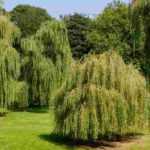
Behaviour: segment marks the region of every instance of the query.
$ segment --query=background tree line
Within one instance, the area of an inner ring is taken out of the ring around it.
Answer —
[[[143,73],[149,75],[149,62],[145,61],[149,59],[149,55],[146,53],[150,50],[148,41],[149,37],[147,34],[150,31],[145,27],[149,25],[148,19],[149,16],[148,8],[144,9],[143,15],[135,16],[137,13],[132,11],[128,4],[126,4],[120,1],[114,1],[107,6],[102,13],[98,14],[96,18],[90,18],[81,14],[76,13],[71,15],[65,16],[61,19],[65,22],[68,32],[69,41],[71,46],[72,54],[75,59],[79,59],[83,58],[89,53],[103,53],[104,51],[113,50],[118,51],[125,61],[127,63],[131,62],[137,66]],[[47,20],[54,20],[46,11],[46,10],[27,5],[19,5],[9,12],[11,20],[20,28],[22,37],[26,37],[34,34],[39,28],[42,22],[44,22]],[[134,19],[135,18],[139,18],[135,20],[141,19],[138,23],[134,23]],[[137,32],[133,32],[137,29],[136,25],[138,25],[139,30]],[[146,18],[144,22],[142,18]]]

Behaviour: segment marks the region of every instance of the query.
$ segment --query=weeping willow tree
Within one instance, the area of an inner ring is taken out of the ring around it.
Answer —
[[[63,83],[66,79],[68,75],[69,66],[71,62],[71,55],[70,48],[67,36],[67,33],[65,25],[61,22],[55,21],[49,22],[49,21],[45,23],[44,23],[34,36],[31,37],[27,39],[23,39],[21,43],[23,51],[23,57],[22,65],[23,67],[22,72],[24,77],[27,81],[29,85],[29,97],[31,105],[33,104],[40,105],[47,105],[50,98],[51,100],[58,88],[60,88]]]
[[[21,102],[21,100],[25,102],[27,102],[27,98],[26,96],[23,98],[24,95],[27,95],[27,87],[24,82],[18,82],[18,79],[20,75],[20,57],[18,53],[12,46],[15,41],[19,38],[20,34],[19,30],[5,17],[4,16],[0,16],[0,107],[10,107],[16,103],[20,104]]]
[[[108,52],[101,55],[95,56],[91,56],[87,57],[85,61],[81,63],[72,65],[71,75],[67,82],[59,91],[55,99],[55,112],[56,126],[55,133],[61,135],[70,137],[74,139],[89,140],[97,139],[106,136],[110,137],[115,134],[120,135],[124,135],[128,133],[135,133],[137,132],[148,124],[145,111],[146,84],[144,77],[131,65],[126,65],[120,56],[113,52],[111,53]]]

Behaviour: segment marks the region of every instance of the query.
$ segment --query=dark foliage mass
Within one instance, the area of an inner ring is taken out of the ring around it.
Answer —
[[[138,0],[140,1],[136,1],[136,4],[133,10],[133,27],[135,28],[135,32],[137,33],[141,33],[141,26],[137,25],[142,22],[143,26],[143,28],[145,35],[143,56],[142,59],[143,57],[142,65],[141,63],[142,70],[147,78],[150,79],[150,41],[149,43],[150,39],[150,1],[148,0]]]
[[[52,19],[48,14],[46,10],[41,8],[35,7],[28,5],[19,5],[13,9],[10,14],[11,16],[11,20],[21,29],[22,33],[22,37],[26,37],[34,34],[39,28],[42,23],[48,20],[51,20]]]
[[[87,17],[86,17],[83,15],[75,13],[74,15],[66,16],[64,18],[65,24],[66,22],[66,26],[68,30],[68,36],[69,40],[72,50],[72,54],[74,58],[80,58],[84,56],[85,54],[89,53],[90,49],[91,49],[90,45],[87,40],[87,36],[88,32],[91,30],[91,19]]]

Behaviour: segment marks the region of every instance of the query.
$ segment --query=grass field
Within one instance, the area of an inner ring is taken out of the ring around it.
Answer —
[[[88,150],[92,149],[96,150],[100,150],[105,148],[105,150],[150,150],[150,136],[147,135],[139,138],[140,139],[130,142],[125,142],[122,144],[115,144],[118,146],[114,147],[99,147],[93,148],[86,146],[73,146],[66,144],[59,139],[58,140],[52,135],[50,135],[54,127],[53,114],[44,109],[45,110],[36,110],[28,112],[13,112],[9,113],[7,117],[4,117],[0,118],[0,150]]]

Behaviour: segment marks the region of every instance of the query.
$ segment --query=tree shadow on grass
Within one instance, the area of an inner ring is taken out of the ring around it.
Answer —
[[[17,108],[19,107],[13,108],[8,109],[13,112],[24,112],[37,113],[48,113],[49,112],[49,108],[45,106],[46,107],[42,106],[44,107],[36,107],[22,108]],[[52,110],[52,109],[51,108],[51,110]]]
[[[133,134],[131,133],[126,135],[122,137],[119,136],[111,139],[109,140],[106,138],[102,139],[104,140],[89,141],[73,140],[67,137],[60,136],[53,133],[51,134],[47,134],[39,135],[40,139],[50,142],[55,143],[57,145],[63,145],[71,148],[76,147],[93,148],[98,148],[102,149],[109,148],[113,148],[117,147],[116,141],[117,142],[122,143],[126,143],[131,142],[138,139],[144,134]]]
[[[32,107],[34,108],[29,108],[28,107],[27,112],[38,113],[48,113],[49,111],[48,107]]]
[[[57,143],[61,145],[65,144],[66,145],[71,145],[70,141],[71,143],[71,141],[67,139],[69,138],[64,138],[63,136],[59,136],[55,134],[51,133],[53,134],[43,134],[38,136],[43,140],[45,140],[51,142]]]
[[[52,134],[47,135],[49,134],[47,134],[39,135],[40,139],[45,140],[49,142],[52,142],[58,145],[63,145],[71,148],[72,147],[85,147],[85,148],[89,147],[94,148],[98,148],[105,149],[105,147],[115,147],[115,145],[114,144],[107,141],[101,141],[103,140],[95,141],[85,141],[77,140],[73,140],[67,137],[60,136],[52,133]]]

